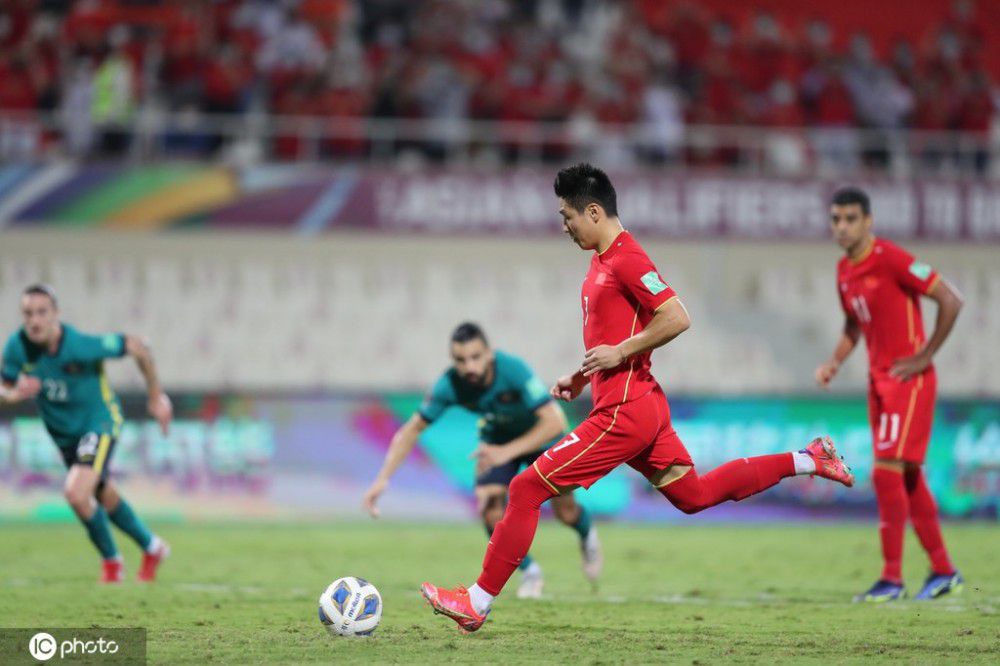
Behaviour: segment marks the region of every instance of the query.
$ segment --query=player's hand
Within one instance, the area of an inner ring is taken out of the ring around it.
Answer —
[[[579,396],[587,382],[581,373],[577,373],[572,375],[566,375],[559,378],[556,383],[550,390],[550,395],[555,399],[569,402]]]
[[[477,477],[491,469],[507,463],[512,459],[510,454],[506,449],[508,448],[503,446],[480,443],[476,450],[469,456],[476,459],[476,468],[475,473]]]
[[[620,365],[625,361],[625,356],[618,346],[604,345],[600,345],[587,351],[581,369],[583,376],[588,377],[599,371],[611,369]]]
[[[15,400],[20,401],[34,398],[41,391],[41,382],[39,378],[30,375],[20,374],[16,383],[12,390],[13,396]]]
[[[149,397],[147,405],[148,412],[158,423],[164,436],[169,435],[169,428],[173,415],[173,407],[170,398],[164,393],[160,392]]]
[[[388,485],[387,481],[376,479],[366,491],[363,497],[362,506],[368,512],[372,518],[380,518],[380,511],[377,505],[377,501]]]
[[[828,361],[818,366],[815,372],[815,380],[818,385],[824,389],[828,388],[830,381],[832,380],[839,370],[840,364],[834,361]]]
[[[923,353],[919,353],[914,355],[898,359],[893,364],[890,370],[889,375],[903,382],[907,381],[924,371],[931,364],[931,358]]]

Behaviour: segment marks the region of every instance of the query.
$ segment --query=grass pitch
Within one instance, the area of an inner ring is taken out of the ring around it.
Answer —
[[[946,539],[968,582],[962,595],[929,603],[907,602],[875,606],[850,604],[850,595],[867,587],[879,573],[875,525],[741,526],[645,526],[601,524],[607,566],[601,588],[594,593],[581,577],[574,533],[550,521],[542,523],[533,551],[546,573],[546,599],[520,602],[513,595],[515,579],[481,631],[464,637],[449,620],[433,615],[416,590],[424,578],[440,584],[471,583],[478,572],[485,541],[478,524],[426,525],[387,523],[157,525],[175,549],[157,584],[102,587],[95,584],[98,562],[78,525],[0,525],[0,624],[9,627],[147,627],[149,663],[348,663],[414,662],[507,663],[712,663],[809,662],[996,663],[1000,649],[1000,529],[994,524],[961,524],[946,526]],[[371,639],[332,639],[317,620],[317,597],[330,581],[343,575],[361,575],[377,585],[386,604],[381,626]],[[909,536],[905,573],[911,595],[918,590],[927,566],[918,545]],[[139,562],[136,548],[119,535],[130,576]]]

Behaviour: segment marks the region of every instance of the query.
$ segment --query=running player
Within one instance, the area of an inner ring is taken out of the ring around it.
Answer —
[[[169,552],[167,544],[149,530],[121,495],[109,475],[110,462],[123,420],[120,405],[104,374],[103,363],[105,359],[132,355],[145,379],[148,393],[148,409],[166,435],[172,415],[171,401],[160,387],[149,348],[136,336],[117,334],[87,335],[60,320],[56,296],[50,287],[38,283],[25,289],[20,300],[24,325],[9,338],[3,350],[0,372],[0,403],[11,404],[35,398],[45,426],[58,447],[68,471],[63,493],[103,559],[101,583],[119,583],[124,577],[123,562],[110,529],[109,520],[134,540],[143,551],[143,561],[138,573],[139,581],[153,581],[159,565]]]
[[[937,508],[922,471],[931,432],[936,390],[936,375],[931,360],[952,330],[963,302],[954,288],[927,264],[921,262],[896,245],[873,235],[869,196],[857,188],[844,188],[835,193],[831,207],[831,226],[837,243],[846,251],[837,268],[838,294],[846,317],[843,332],[830,359],[816,369],[816,382],[826,388],[863,333],[869,356],[869,412],[875,461],[872,480],[878,502],[883,563],[882,577],[855,601],[892,601],[905,596],[901,570],[903,542],[907,516],[931,562],[931,571],[917,599],[932,599],[961,588],[962,578],[951,562],[941,534]],[[930,297],[938,306],[935,329],[929,340],[925,339],[921,314],[920,296]]]
[[[621,464],[628,464],[645,476],[668,501],[685,513],[695,513],[728,500],[742,500],[796,474],[814,474],[851,486],[854,479],[828,438],[817,438],[801,451],[733,460],[702,476],[698,474],[688,453],[671,425],[669,406],[662,390],[650,373],[650,352],[682,334],[691,325],[686,309],[639,244],[622,227],[617,214],[616,192],[606,174],[586,163],[559,171],[554,186],[565,231],[581,249],[595,251],[582,288],[581,301],[585,354],[579,371],[560,378],[550,392],[555,398],[568,401],[577,397],[589,382],[594,406],[589,417],[511,482],[508,508],[486,551],[482,573],[471,588],[446,589],[424,582],[422,592],[435,611],[454,619],[464,631],[475,631],[482,625],[494,599],[527,552],[534,536],[541,504],[579,486],[588,487]]]
[[[457,327],[451,337],[450,349],[453,365],[438,380],[422,406],[394,435],[381,470],[365,494],[363,504],[373,517],[380,515],[376,503],[392,475],[413,449],[421,433],[450,407],[460,405],[480,415],[480,443],[473,454],[477,461],[475,495],[486,532],[491,537],[505,510],[509,485],[522,468],[535,462],[545,449],[565,435],[567,424],[563,412],[552,400],[545,386],[523,360],[499,350],[492,350],[482,329],[477,324],[465,322]],[[576,503],[570,493],[553,500],[553,512],[560,521],[574,529],[579,535],[584,575],[595,584],[604,562],[596,530],[586,509]],[[541,597],[543,582],[541,567],[528,554],[517,564],[523,575],[517,596],[521,598]]]

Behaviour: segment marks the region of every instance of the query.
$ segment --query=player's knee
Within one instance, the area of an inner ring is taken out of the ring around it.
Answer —
[[[576,523],[579,518],[579,507],[573,502],[563,502],[561,501],[552,503],[552,510],[557,519],[568,525],[572,525]]]
[[[490,528],[494,527],[502,518],[504,507],[504,500],[503,496],[491,496],[484,499],[481,504],[480,515],[485,525]]]
[[[710,506],[703,496],[700,486],[693,484],[672,484],[658,490],[675,508],[688,515],[697,513],[704,510]]]
[[[514,478],[510,485],[509,492],[509,503],[527,503],[534,506],[539,506],[556,494],[551,489],[533,467],[529,467]]]
[[[91,499],[91,495],[86,488],[81,488],[77,486],[69,486],[64,489],[64,496],[69,505],[78,511],[84,510],[90,505]]]

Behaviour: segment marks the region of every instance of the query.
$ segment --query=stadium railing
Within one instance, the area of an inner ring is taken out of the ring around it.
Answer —
[[[145,107],[124,124],[102,125],[92,122],[85,114],[0,112],[0,159],[34,159],[50,156],[76,156],[125,159],[142,162],[172,158],[225,157],[238,160],[279,160],[313,162],[399,163],[400,158],[434,163],[532,166],[586,158],[611,166],[653,165],[675,168],[719,167],[750,175],[834,176],[865,171],[900,177],[916,175],[967,175],[996,178],[1000,168],[991,157],[1000,147],[999,133],[815,127],[779,127],[602,123],[582,117],[564,122],[483,121],[463,119],[383,119],[348,117],[287,116],[251,112],[237,115],[206,114],[195,111],[168,113]]]

